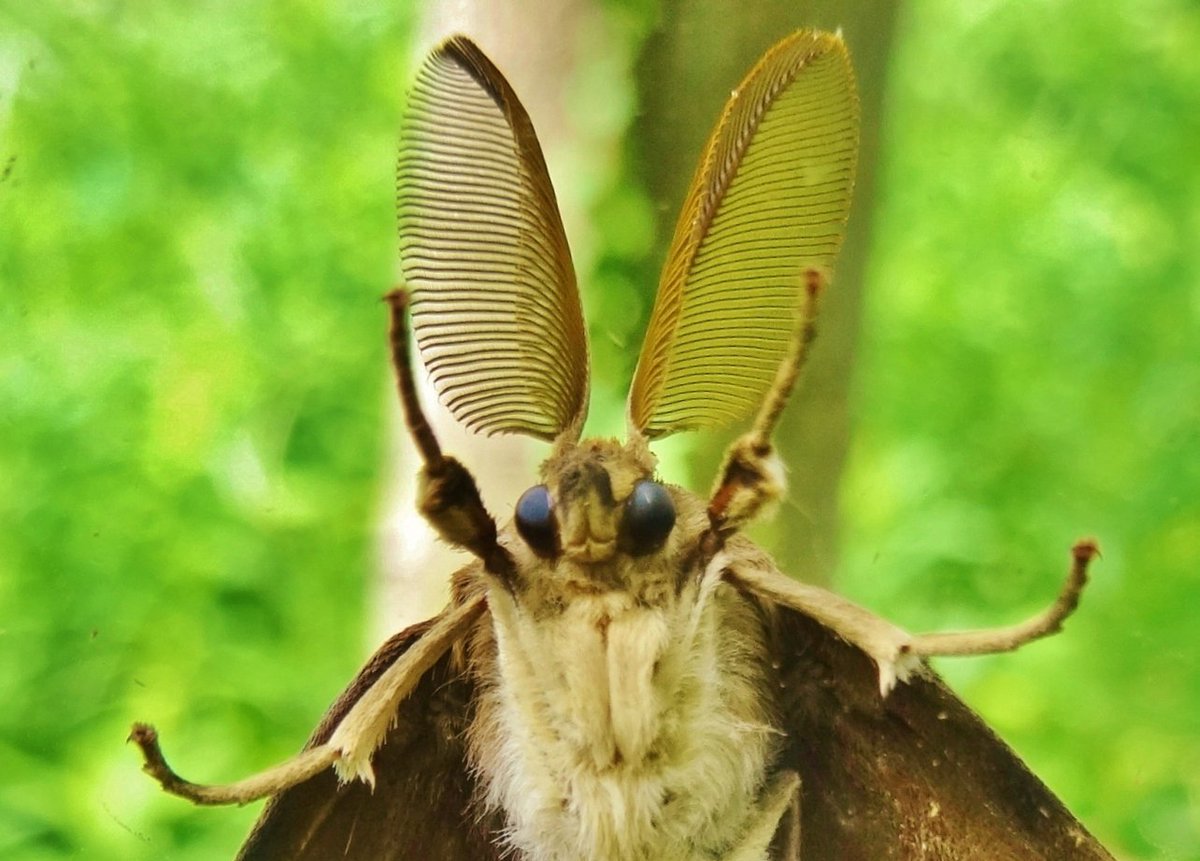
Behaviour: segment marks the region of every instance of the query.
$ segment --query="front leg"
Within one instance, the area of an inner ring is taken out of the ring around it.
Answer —
[[[141,748],[144,761],[143,770],[157,781],[167,792],[203,805],[245,804],[272,795],[276,795],[309,779],[332,765],[343,782],[358,778],[374,786],[371,758],[384,739],[400,704],[413,690],[427,671],[451,648],[466,636],[471,627],[486,610],[486,600],[483,595],[477,595],[442,613],[422,636],[386,669],[359,698],[333,730],[328,741],[307,749],[285,762],[238,782],[221,785],[196,784],[182,778],[172,770],[162,754],[155,729],[147,724],[136,723],[129,738]]]
[[[1077,608],[1082,591],[1087,582],[1088,566],[1099,553],[1095,540],[1083,539],[1072,547],[1072,564],[1067,578],[1053,604],[1024,622],[1004,627],[969,631],[913,635],[851,602],[825,590],[790,579],[760,559],[739,558],[727,552],[717,555],[710,564],[719,568],[726,580],[743,591],[794,610],[813,619],[839,637],[867,654],[877,666],[880,692],[885,698],[899,681],[904,681],[919,666],[922,659],[933,657],[992,654],[1014,650],[1027,643],[1059,631],[1067,617]]]

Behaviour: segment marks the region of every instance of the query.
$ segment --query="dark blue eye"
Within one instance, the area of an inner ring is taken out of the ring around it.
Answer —
[[[629,551],[634,555],[642,555],[658,549],[668,537],[675,523],[676,513],[672,497],[664,485],[648,480],[638,481],[626,502],[623,528]]]
[[[557,525],[549,490],[546,485],[537,485],[526,490],[518,500],[515,512],[515,521],[518,532],[530,547],[539,555],[550,556],[556,553],[558,544]]]

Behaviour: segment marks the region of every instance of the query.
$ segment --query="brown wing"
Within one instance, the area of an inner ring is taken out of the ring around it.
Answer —
[[[777,644],[784,695],[783,711],[788,734],[784,765],[801,774],[801,861],[882,861],[888,859],[1023,861],[1113,858],[1001,740],[929,670],[896,688],[885,701],[878,693],[876,670],[866,656],[795,610],[780,609]]]
[[[442,861],[497,861],[501,856],[492,839],[492,829],[479,820],[472,806],[475,782],[466,765],[464,738],[474,688],[466,676],[453,670],[451,655],[445,656],[430,670],[398,711],[395,725],[373,759],[376,782],[374,790],[360,781],[339,785],[332,769],[271,799],[238,855],[239,861],[335,861],[401,861],[405,859],[438,859]],[[420,623],[387,640],[338,699],[309,740],[310,747],[326,740],[340,719],[386,669],[427,629],[429,623]]]

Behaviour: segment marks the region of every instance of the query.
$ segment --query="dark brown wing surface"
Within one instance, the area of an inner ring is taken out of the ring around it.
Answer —
[[[240,852],[238,861],[401,861],[405,859],[437,859],[441,861],[490,861],[501,857],[492,840],[491,828],[478,821],[472,808],[474,781],[466,765],[464,737],[473,689],[470,681],[452,668],[451,655],[446,655],[429,671],[397,711],[396,724],[373,759],[376,782],[375,790],[360,781],[340,785],[332,769],[271,799]],[[326,740],[340,719],[386,669],[427,629],[428,623],[418,624],[392,637],[377,652],[330,709],[307,744],[311,747]]]
[[[929,670],[896,688],[885,700],[879,696],[875,668],[868,658],[807,617],[791,610],[780,609],[778,651],[782,674],[783,710],[788,731],[785,765],[801,774],[801,861],[881,861],[885,859],[1043,861],[1113,859],[1109,854],[1002,741]]]

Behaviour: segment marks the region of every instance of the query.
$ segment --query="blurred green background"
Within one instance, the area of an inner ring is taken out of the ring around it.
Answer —
[[[291,754],[371,647],[366,638],[386,450],[387,369],[379,296],[394,280],[393,144],[419,10],[362,3],[0,3],[0,858],[202,859],[231,856],[257,810],[198,810],[160,793],[122,741],[133,719],[153,719],[179,769],[195,779],[231,779]],[[849,460],[842,480],[839,588],[911,629],[1006,623],[1037,608],[1056,590],[1073,539],[1095,533],[1105,554],[1066,634],[1008,656],[938,666],[1121,859],[1200,859],[1200,617],[1193,605],[1200,575],[1200,8],[1191,0],[1007,3],[931,0],[902,6],[889,56],[877,190],[853,215],[872,226],[850,411]],[[677,203],[651,200],[629,145],[598,178],[578,165],[596,216],[581,277],[589,311],[611,308],[604,285],[636,281],[648,294]],[[617,131],[632,126],[649,81],[635,79],[639,56],[672,21],[670,3],[599,4],[606,40],[589,42],[589,63],[568,88],[580,104],[604,104]],[[612,413],[633,362],[624,327],[593,317],[599,409]],[[776,33],[807,23],[799,10]]]

